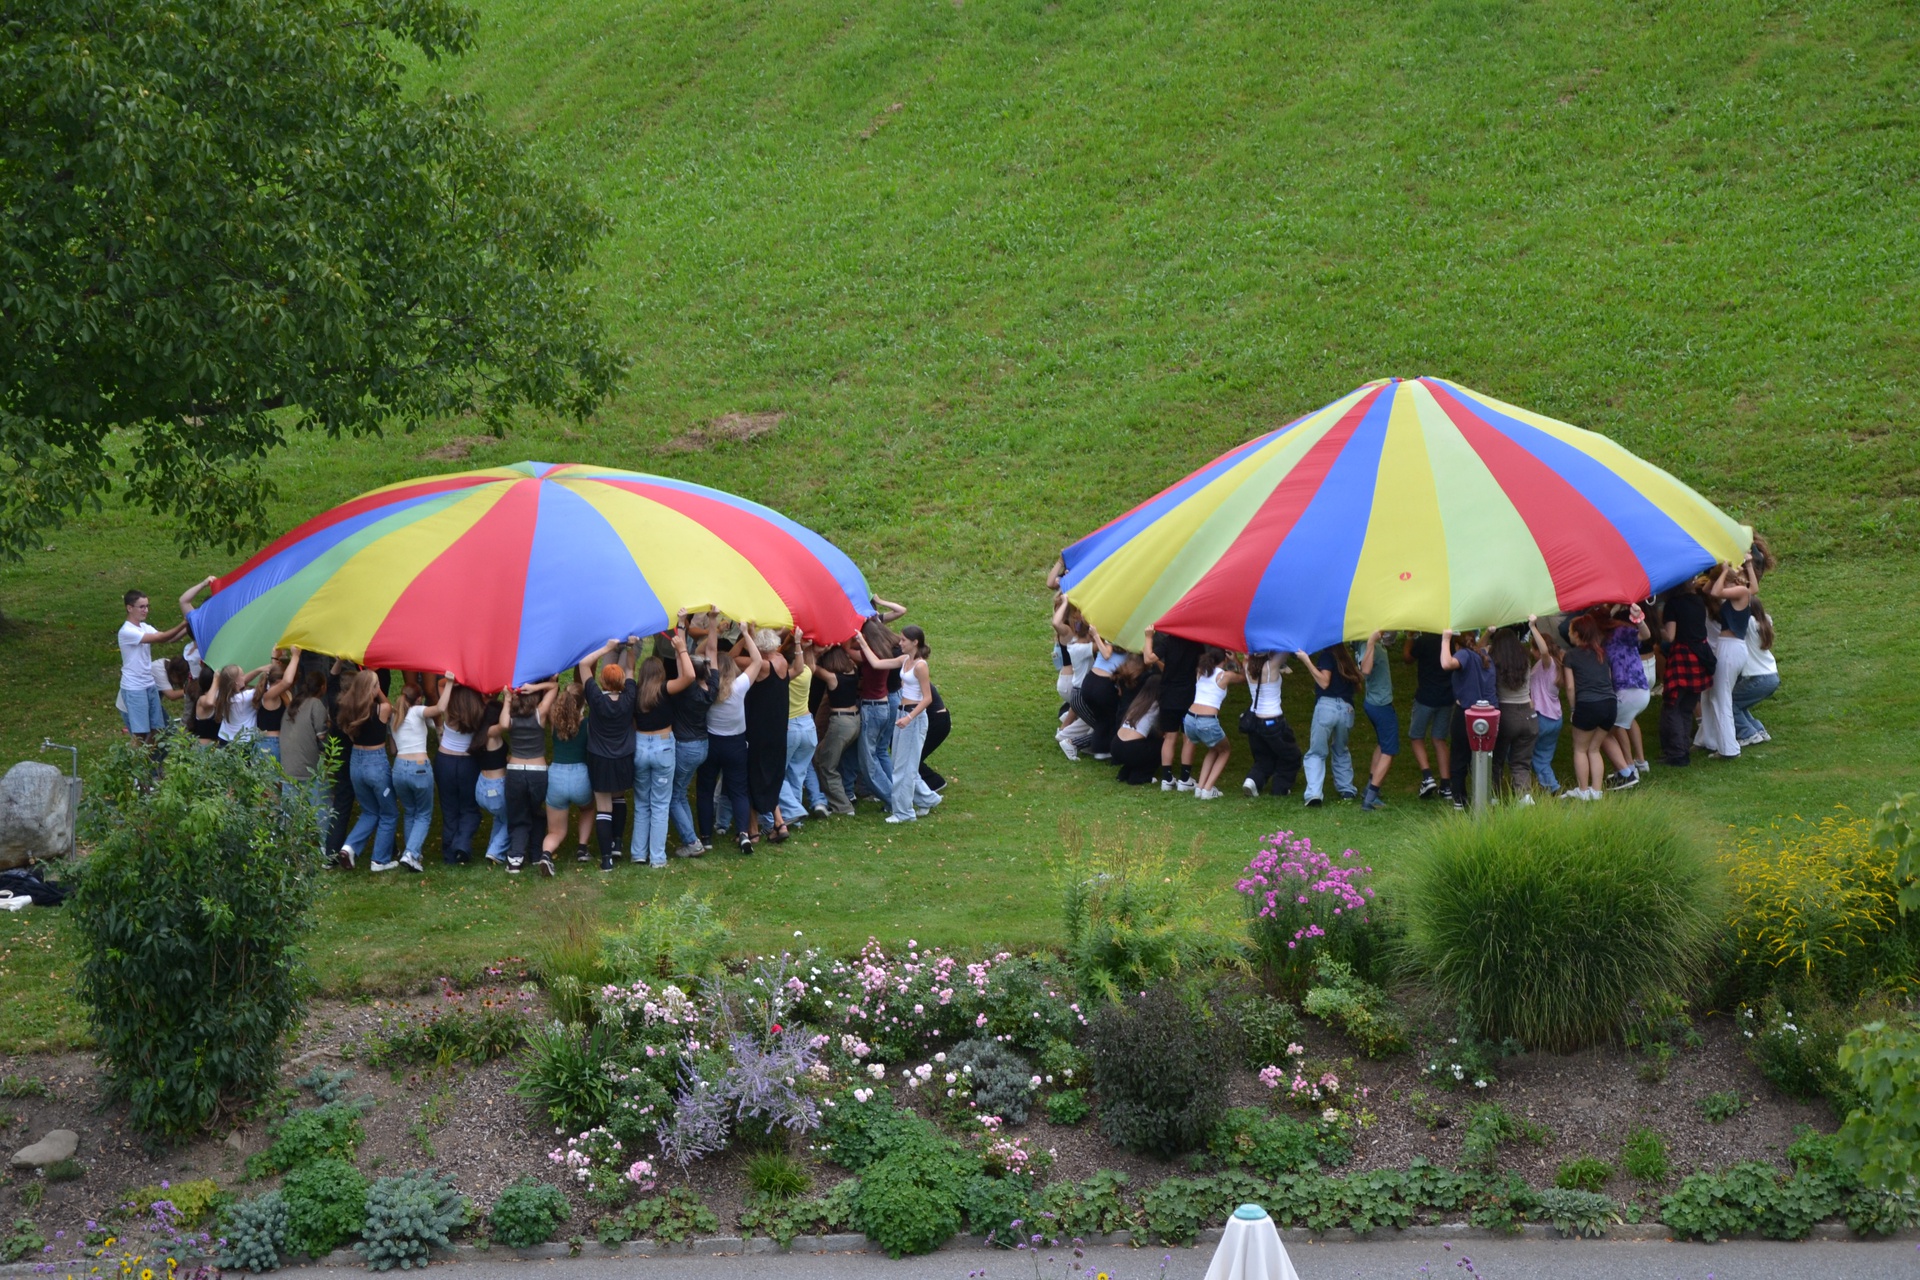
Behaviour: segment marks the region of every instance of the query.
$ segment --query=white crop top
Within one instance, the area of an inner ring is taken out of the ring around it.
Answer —
[[[1123,726],[1131,729],[1144,737],[1148,737],[1152,735],[1156,727],[1159,710],[1158,702],[1149,707],[1137,721],[1128,722]]]
[[[1281,689],[1281,678],[1274,673],[1271,678],[1252,683],[1252,711],[1257,719],[1270,719],[1278,717],[1282,714]],[[1277,659],[1273,665],[1277,667]]]
[[[464,755],[469,753],[473,734],[469,732],[462,732],[443,722],[440,732],[440,754]]]
[[[1196,684],[1193,705],[1218,710],[1224,702],[1227,690],[1219,683],[1217,671],[1199,679]]]
[[[901,685],[901,702],[903,707],[919,703],[923,695],[915,670],[917,663],[900,667]]]
[[[402,755],[425,754],[428,746],[428,724],[425,707],[417,705],[408,710],[393,735],[396,753]]]

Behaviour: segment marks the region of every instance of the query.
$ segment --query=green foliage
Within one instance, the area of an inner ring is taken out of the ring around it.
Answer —
[[[1068,1126],[1077,1125],[1086,1119],[1092,1110],[1084,1089],[1067,1089],[1054,1092],[1046,1097],[1044,1107],[1048,1123]]]
[[[12,1263],[32,1254],[37,1254],[47,1245],[47,1240],[31,1218],[19,1217],[14,1220],[8,1234],[0,1238],[0,1263]]]
[[[46,1185],[42,1180],[31,1180],[18,1187],[16,1195],[21,1207],[30,1210],[38,1207],[44,1198]]]
[[[146,751],[130,741],[117,744],[88,781],[93,796],[84,825],[94,851],[77,872],[77,891],[66,909],[80,946],[78,988],[99,1046],[108,1097],[127,1102],[132,1126],[152,1142],[194,1136],[225,1107],[252,1102],[274,1088],[286,1034],[299,1023],[306,980],[299,949],[309,929],[321,861],[312,805],[299,794],[283,795],[276,761],[260,752],[200,750],[180,734],[172,739],[166,770],[157,779]]]
[[[1667,1140],[1656,1130],[1644,1126],[1633,1129],[1622,1148],[1621,1166],[1630,1177],[1643,1184],[1656,1185],[1664,1183],[1669,1175],[1669,1161]]]
[[[1192,1240],[1202,1228],[1221,1223],[1241,1202],[1258,1201],[1264,1204],[1273,1198],[1273,1188],[1269,1183],[1238,1170],[1208,1178],[1165,1178],[1141,1196],[1141,1228],[1151,1237],[1167,1244],[1181,1244]]]
[[[1497,1082],[1496,1062],[1500,1059],[1521,1052],[1522,1048],[1517,1041],[1509,1039],[1496,1044],[1483,1039],[1473,1018],[1462,1016],[1454,1035],[1432,1048],[1422,1066],[1422,1075],[1430,1082],[1447,1091],[1465,1088],[1481,1088]]]
[[[673,982],[692,989],[692,984],[717,974],[733,947],[734,934],[707,895],[689,889],[676,899],[659,898],[635,907],[624,927],[608,934],[600,941],[599,960],[610,981],[629,983],[639,980],[654,984]]]
[[[305,1162],[291,1170],[282,1182],[281,1193],[287,1212],[284,1251],[319,1259],[356,1237],[366,1224],[369,1183],[347,1160],[328,1157]]]
[[[1859,1102],[1852,1078],[1840,1065],[1839,1052],[1846,1036],[1858,1018],[1839,1009],[1818,987],[1767,997],[1757,1012],[1748,1005],[1737,1014],[1749,1055],[1770,1083],[1792,1096],[1807,1099],[1824,1098],[1842,1118]]]
[[[548,1241],[572,1213],[565,1195],[556,1188],[529,1177],[522,1177],[502,1190],[488,1216],[493,1238],[508,1248],[530,1248]]]
[[[1127,1200],[1131,1176],[1121,1170],[1098,1170],[1080,1182],[1057,1181],[1048,1183],[1039,1194],[1036,1204],[1040,1212],[1053,1215],[1048,1221],[1067,1238],[1081,1238],[1132,1229],[1136,1221],[1135,1211]]]
[[[1208,1137],[1207,1151],[1229,1168],[1245,1169],[1261,1177],[1274,1178],[1286,1173],[1312,1171],[1324,1165],[1343,1164],[1352,1153],[1340,1129],[1321,1123],[1309,1123],[1282,1116],[1272,1116],[1258,1108],[1244,1107],[1228,1109]]]
[[[1729,1089],[1714,1092],[1697,1099],[1696,1105],[1702,1116],[1711,1123],[1719,1124],[1735,1116],[1747,1105],[1737,1090]]]
[[[244,1270],[255,1273],[278,1270],[286,1251],[290,1217],[288,1208],[280,1192],[275,1191],[232,1205],[227,1212],[219,1232],[225,1244],[218,1256],[218,1265],[225,1270]]]
[[[355,1247],[370,1270],[383,1271],[427,1266],[433,1250],[451,1247],[450,1233],[471,1220],[471,1203],[448,1182],[430,1170],[376,1180],[366,1193],[366,1218],[361,1240]]]
[[[1530,1047],[1563,1050],[1610,1039],[1624,1027],[1634,1009],[1667,995],[1682,995],[1695,979],[1722,921],[1722,879],[1712,858],[1674,812],[1643,797],[1616,805],[1505,807],[1473,823],[1441,824],[1416,856],[1403,897],[1411,958],[1430,983],[1475,1018],[1491,1039],[1514,1038]]]
[[[1920,907],[1920,802],[1920,793],[1899,793],[1880,806],[1873,821],[1870,837],[1875,850],[1893,857],[1892,877],[1898,888],[1898,907],[1903,916]]]
[[[173,1206],[176,1225],[182,1228],[196,1228],[226,1207],[231,1198],[212,1178],[170,1182],[168,1187],[151,1184],[127,1193],[122,1202],[129,1217],[144,1219],[150,1216],[156,1203],[165,1202]]]
[[[1407,1023],[1383,989],[1358,977],[1347,963],[1324,953],[1316,957],[1315,969],[1319,984],[1308,988],[1302,1004],[1308,1014],[1338,1026],[1367,1058],[1382,1058],[1406,1051],[1410,1044]]]
[[[1615,1171],[1610,1165],[1596,1157],[1588,1155],[1579,1157],[1563,1162],[1557,1169],[1554,1180],[1554,1186],[1559,1189],[1599,1193]]]
[[[894,1258],[930,1252],[960,1230],[962,1203],[970,1170],[950,1144],[915,1142],[899,1147],[862,1171],[854,1198],[855,1222],[874,1244]]]
[[[1288,1046],[1301,1040],[1301,1021],[1293,1005],[1257,991],[1242,990],[1230,993],[1219,1002],[1222,1014],[1236,1031],[1244,1067],[1253,1070],[1286,1061]]]
[[[958,1043],[948,1054],[947,1069],[962,1074],[976,1114],[983,1116],[998,1116],[1008,1125],[1024,1125],[1034,1089],[1031,1083],[1034,1073],[1030,1063],[999,1040],[975,1038]]]
[[[312,1070],[294,1081],[297,1087],[310,1089],[323,1105],[343,1100],[346,1082],[355,1074],[350,1068],[333,1071],[316,1065]]]
[[[371,1066],[385,1068],[406,1064],[445,1067],[460,1063],[478,1066],[506,1055],[521,1045],[528,1029],[525,1018],[513,1008],[501,1006],[473,1008],[457,1005],[386,1020],[358,1046],[359,1057]]]
[[[1074,821],[1062,819],[1063,854],[1058,865],[1067,956],[1082,990],[1118,1003],[1125,993],[1141,991],[1165,979],[1224,965],[1246,969],[1243,932],[1222,932],[1194,883],[1194,856],[1182,863],[1171,856],[1169,831],[1110,830],[1095,823],[1090,836]]]
[[[858,1179],[847,1179],[837,1184],[823,1196],[802,1199],[774,1201],[750,1199],[740,1217],[742,1232],[748,1235],[763,1235],[774,1239],[783,1249],[790,1245],[795,1236],[837,1233],[850,1230],[854,1220],[854,1198],[858,1190]]]
[[[621,1044],[614,1028],[604,1025],[586,1026],[555,1021],[526,1031],[526,1045],[512,1089],[541,1109],[555,1125],[569,1132],[581,1132],[605,1123],[614,1108],[617,1091],[609,1070],[617,1064]]]
[[[1875,1021],[1850,1033],[1838,1052],[1838,1065],[1849,1074],[1861,1104],[1845,1117],[1835,1147],[1868,1187],[1891,1191],[1909,1191],[1920,1177],[1920,1024],[1907,1017],[1897,1022]]]
[[[1598,1238],[1603,1235],[1607,1226],[1619,1222],[1618,1206],[1610,1197],[1587,1190],[1556,1187],[1538,1191],[1538,1214],[1564,1236]]]
[[[612,978],[601,958],[601,937],[593,915],[583,908],[575,906],[545,931],[545,941],[537,952],[534,966],[545,988],[550,1011],[564,1025],[592,1025],[598,1014],[593,997],[595,992]]]
[[[1479,1103],[1470,1108],[1464,1129],[1460,1159],[1462,1166],[1490,1174],[1494,1172],[1500,1147],[1522,1139],[1538,1145],[1551,1141],[1551,1133],[1545,1127],[1527,1119],[1513,1116],[1500,1102]]]
[[[996,1244],[1005,1246],[1015,1240],[1028,1223],[1035,1223],[1033,1179],[1027,1174],[1009,1174],[1001,1178],[977,1172],[965,1180],[960,1201],[961,1215],[969,1231],[976,1236],[990,1236]],[[1014,1226],[1016,1222],[1024,1224],[1019,1229]]]
[[[131,498],[183,518],[183,546],[238,546],[270,535],[265,503],[275,492],[257,467],[291,429],[357,436],[475,408],[502,429],[521,405],[585,415],[613,388],[619,369],[574,278],[606,223],[563,179],[533,164],[472,98],[401,92],[399,43],[432,57],[471,46],[475,15],[451,3],[249,0],[171,7],[140,0],[66,1],[21,10],[0,53],[0,120],[5,121],[10,193],[3,251],[15,279],[0,370],[0,419],[13,463],[0,502],[0,554],[16,558],[63,515],[107,490],[113,468],[126,464]],[[126,447],[110,444],[111,431],[136,429]]]
[[[668,1244],[677,1243],[699,1236],[711,1236],[719,1230],[718,1217],[702,1203],[690,1188],[673,1187],[657,1195],[644,1197],[618,1213],[604,1216],[594,1220],[596,1236],[603,1245],[614,1246],[633,1239],[649,1239]]]
[[[784,1152],[772,1151],[755,1154],[747,1161],[745,1172],[749,1188],[756,1195],[768,1200],[787,1200],[803,1196],[811,1187],[812,1179],[802,1164]]]
[[[1092,1060],[1092,1083],[1101,1103],[1099,1123],[1108,1141],[1127,1150],[1167,1157],[1200,1148],[1225,1107],[1227,1060],[1214,1050],[1211,1021],[1191,1007],[1174,984],[1165,981],[1122,1003],[1102,1006],[1091,1022],[1088,1044]]]
[[[21,1099],[33,1097],[44,1098],[51,1096],[50,1088],[43,1079],[17,1074],[8,1074],[0,1077],[0,1098],[11,1099]]]
[[[1756,1231],[1770,1239],[1803,1239],[1814,1224],[1838,1213],[1846,1201],[1848,1188],[1825,1173],[1805,1169],[1786,1179],[1773,1166],[1759,1162],[1742,1162],[1721,1172],[1705,1171],[1686,1176],[1674,1192],[1660,1200],[1662,1221],[1681,1239],[1694,1238],[1710,1241]]]
[[[859,1173],[890,1153],[905,1146],[937,1144],[940,1136],[929,1121],[913,1112],[896,1107],[888,1089],[876,1086],[866,1102],[857,1101],[850,1091],[842,1093],[828,1110],[819,1134],[822,1153],[849,1170]]]
[[[322,1158],[329,1157],[351,1162],[366,1136],[359,1119],[365,1108],[362,1104],[338,1102],[296,1111],[274,1127],[272,1141],[267,1149],[248,1161],[249,1174],[260,1176],[286,1172]]]
[[[42,1174],[46,1182],[53,1183],[80,1180],[85,1174],[85,1166],[77,1160],[70,1157],[50,1164],[43,1169]]]

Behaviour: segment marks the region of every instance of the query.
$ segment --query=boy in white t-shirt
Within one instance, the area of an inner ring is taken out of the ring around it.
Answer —
[[[122,662],[118,702],[129,733],[150,743],[152,734],[166,725],[161,694],[153,674],[152,644],[174,641],[189,631],[185,619],[164,632],[147,624],[151,604],[146,593],[136,588],[125,592],[126,620],[118,632],[117,640]],[[189,589],[180,599],[183,615],[190,611],[193,598],[216,579],[211,575]]]

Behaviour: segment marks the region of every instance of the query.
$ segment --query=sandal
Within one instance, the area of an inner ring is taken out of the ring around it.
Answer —
[[[773,843],[784,843],[791,835],[787,824],[783,822],[776,826],[770,838]]]

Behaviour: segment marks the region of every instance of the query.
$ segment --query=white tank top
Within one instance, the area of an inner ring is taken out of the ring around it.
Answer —
[[[903,707],[917,704],[923,696],[920,684],[915,669],[916,664],[901,667],[901,702]]]
[[[416,705],[407,712],[393,735],[396,753],[401,755],[426,754],[428,743],[428,725],[424,706]]]
[[[1089,642],[1071,642],[1066,647],[1071,666],[1073,687],[1079,687],[1084,680],[1094,661],[1095,646]]]
[[[728,737],[744,734],[746,730],[744,699],[752,681],[745,672],[740,672],[733,678],[728,697],[723,701],[716,701],[708,711],[708,729],[710,734]]]
[[[1253,683],[1252,711],[1257,719],[1270,719],[1278,717],[1282,714],[1281,689],[1281,678],[1275,673],[1269,678]],[[1271,660],[1271,666],[1277,671],[1278,658]]]
[[[1217,711],[1223,704],[1226,696],[1226,688],[1219,683],[1217,673],[1213,673],[1198,680],[1194,696],[1194,705],[1209,708]]]
[[[443,723],[440,732],[440,749],[442,754],[462,755],[469,752],[473,735],[469,732],[463,732]]]

